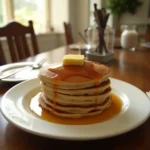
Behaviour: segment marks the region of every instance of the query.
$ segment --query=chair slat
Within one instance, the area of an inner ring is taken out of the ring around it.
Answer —
[[[0,40],[0,65],[2,65],[6,64],[6,61],[4,53],[1,42]]]
[[[35,39],[35,35],[31,35],[31,38],[33,50],[34,55],[38,54],[39,52],[37,45],[37,41]]]
[[[24,52],[26,57],[27,57],[31,56],[29,48],[27,42],[25,35],[22,35],[21,38],[21,40],[23,47]]]
[[[11,36],[7,36],[7,40],[10,51],[10,55],[11,55],[12,62],[14,62],[18,61],[18,58],[17,53],[14,46],[13,39]]]
[[[25,26],[17,22],[13,21],[11,21],[5,26],[0,28],[0,37],[7,37],[7,41],[10,53],[12,60],[12,62],[18,61],[22,59],[24,59],[28,57],[39,53],[38,45],[36,40],[36,36],[34,32],[33,23],[32,21],[29,21],[29,25],[27,26]],[[27,42],[26,36],[24,35],[28,34],[31,36],[31,40],[32,48],[30,52],[29,46]],[[0,51],[3,51],[2,46]],[[2,52],[1,53],[3,56]],[[4,59],[4,56],[3,57]]]
[[[39,52],[38,45],[36,39],[36,37],[33,26],[33,22],[31,21],[29,21],[30,30],[31,36],[31,38],[33,50],[34,55],[38,54]]]
[[[25,59],[26,58],[23,47],[21,42],[21,38],[20,40],[21,36],[14,36],[16,46],[19,58],[20,59]]]
[[[69,45],[74,43],[72,31],[71,24],[69,23],[64,22],[64,26],[65,32],[66,41],[67,45]]]

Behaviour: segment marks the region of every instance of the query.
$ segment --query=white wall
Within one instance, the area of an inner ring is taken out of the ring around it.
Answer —
[[[132,14],[127,13],[123,15],[121,20],[120,23],[123,24],[132,24],[137,25],[142,28],[145,28],[146,24],[147,26],[148,21],[149,21],[150,24],[150,18],[148,19],[148,10],[150,9],[149,6],[150,0],[141,0],[143,3],[143,5],[137,9],[137,13],[134,15],[130,15]],[[115,27],[117,23],[116,21],[116,17],[114,15],[110,14],[109,19],[107,23],[109,26],[114,27]],[[100,0],[103,7],[106,5],[107,1],[108,0]]]
[[[132,24],[137,26],[139,32],[144,33],[146,30],[148,22],[148,11],[150,8],[149,9],[149,4],[150,0],[140,0],[143,2],[143,6],[142,4],[137,10],[137,13],[133,15],[128,13],[124,14],[121,19],[120,22],[120,24],[127,24],[132,25]],[[108,23],[111,27],[115,27],[117,26],[116,17],[117,16],[111,15],[110,16],[108,22]],[[150,23],[150,18],[149,21]]]
[[[143,3],[144,4],[137,9],[137,13],[134,15],[130,15],[132,14],[126,13],[126,14],[122,16],[121,23],[124,24],[138,24],[136,25],[140,24],[139,25],[143,24],[147,24],[148,22],[148,14],[149,4],[149,0],[141,0]]]
[[[51,3],[51,22],[52,26],[54,26],[55,33],[56,32],[64,32],[63,23],[64,22],[68,22],[69,20],[69,13],[68,15],[69,9],[69,0],[52,0]]]
[[[58,33],[51,33],[49,34],[41,34],[37,35],[37,39],[40,51],[40,52],[44,52],[55,48],[57,47],[61,47],[59,46],[65,45],[65,39],[64,34]]]
[[[77,42],[81,41],[81,39],[78,33],[78,32],[82,32],[80,33],[84,34],[84,30],[88,28],[89,24],[89,0],[70,0],[69,3],[69,21],[70,21],[72,25],[73,33],[76,43]]]

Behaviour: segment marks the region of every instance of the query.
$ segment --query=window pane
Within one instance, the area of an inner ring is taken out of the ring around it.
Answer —
[[[4,0],[0,0],[0,27],[4,25],[3,10],[3,6],[2,8],[3,3],[1,2]]]
[[[98,10],[100,7],[101,9],[101,0],[90,0],[90,11],[94,11],[94,5],[96,2]]]
[[[44,7],[43,0],[31,0],[33,1],[29,0],[14,0],[14,7],[15,13],[14,11],[15,16],[15,20],[25,25],[27,25],[29,20],[32,20],[34,24],[34,28],[36,33],[41,32],[42,32],[43,26],[43,21],[44,17],[43,14],[44,16],[43,9]]]
[[[90,11],[89,24],[90,26],[94,24],[94,18],[95,20],[94,16],[93,11],[94,13],[94,3],[98,4],[97,5],[98,10],[100,7],[101,9],[101,1],[103,0],[90,0],[89,11]]]

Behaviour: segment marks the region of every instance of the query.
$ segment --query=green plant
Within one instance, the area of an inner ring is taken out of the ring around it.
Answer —
[[[143,4],[144,3],[139,0],[108,0],[108,2],[107,6],[111,11],[111,13],[117,16],[119,16],[124,15],[122,14],[129,12],[127,13],[135,14],[137,10],[137,8]]]

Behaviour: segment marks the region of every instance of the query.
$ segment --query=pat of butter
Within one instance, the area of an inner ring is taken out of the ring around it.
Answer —
[[[63,65],[77,65],[82,66],[84,63],[84,55],[80,55],[68,54],[70,55],[65,55],[63,58]]]

